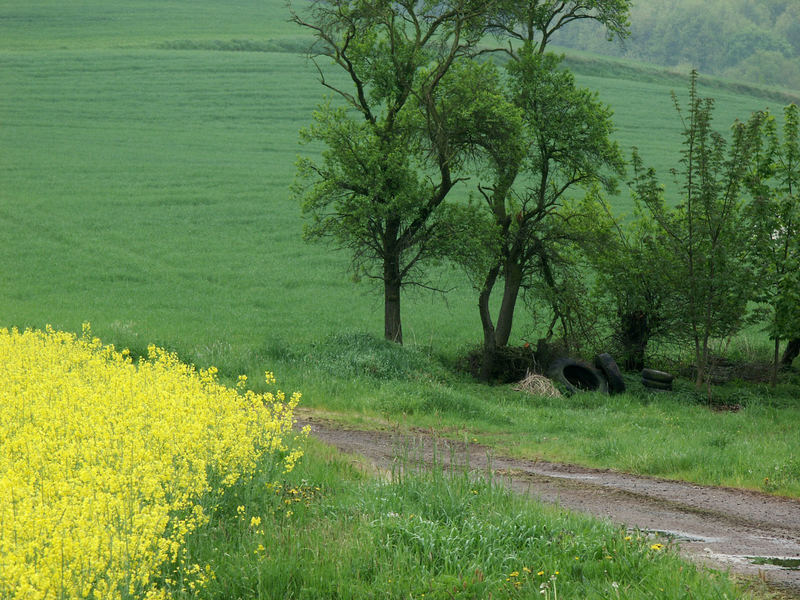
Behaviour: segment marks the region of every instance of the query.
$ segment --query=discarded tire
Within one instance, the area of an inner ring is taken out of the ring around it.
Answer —
[[[672,384],[674,376],[665,372],[647,368],[642,370],[642,382],[644,386],[651,389],[668,390],[672,390]]]
[[[673,375],[665,372],[647,368],[641,371],[641,375],[644,381],[644,379],[656,382],[667,383],[671,383],[675,377]]]
[[[642,384],[646,387],[652,389],[672,391],[672,383],[670,382],[668,383],[655,381],[642,378]]]
[[[594,360],[595,367],[604,375],[608,385],[608,390],[610,394],[614,394],[623,393],[626,388],[624,380],[617,364],[609,353],[603,353],[596,356]]]
[[[548,371],[548,377],[552,380],[560,383],[565,387],[568,394],[584,391],[597,391],[601,393],[608,393],[608,384],[600,373],[584,362],[566,358],[554,360]]]

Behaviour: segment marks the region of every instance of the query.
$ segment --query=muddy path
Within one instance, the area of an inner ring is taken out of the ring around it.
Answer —
[[[469,465],[470,469],[484,471],[490,469],[514,491],[572,510],[603,518],[630,528],[659,533],[678,544],[681,552],[693,560],[742,575],[759,577],[791,597],[800,599],[800,568],[787,568],[772,564],[754,564],[752,557],[790,559],[788,564],[795,567],[800,559],[800,502],[737,489],[711,487],[549,462],[512,459],[491,455],[490,450],[482,445],[450,441],[422,431],[404,432],[351,430],[310,415],[304,415],[297,425],[310,425],[313,437],[346,453],[362,456],[378,470],[387,471],[404,455],[428,464],[435,459],[441,464]]]

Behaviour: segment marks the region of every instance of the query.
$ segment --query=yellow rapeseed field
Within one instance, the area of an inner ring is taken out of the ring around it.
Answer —
[[[303,451],[285,447],[299,393],[287,400],[281,393],[261,395],[220,385],[214,368],[199,371],[178,361],[176,356],[151,346],[149,359],[133,362],[126,353],[101,344],[85,325],[83,337],[61,332],[0,329],[0,598],[36,599],[77,598],[165,597],[152,578],[167,561],[180,561],[186,535],[207,520],[198,501],[206,493],[219,491],[250,474],[264,453],[280,455],[285,470],[290,470]]]

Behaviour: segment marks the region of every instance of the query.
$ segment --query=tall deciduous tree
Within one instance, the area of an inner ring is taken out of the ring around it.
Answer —
[[[626,36],[629,29],[629,15],[632,4],[631,0],[501,0],[495,13],[489,16],[490,29],[501,36],[511,38],[540,53],[544,53],[553,36],[569,24],[582,21],[594,22],[604,27],[609,38]],[[506,51],[514,57],[514,49],[511,45]]]
[[[653,256],[660,257],[654,265],[669,284],[677,311],[673,325],[676,335],[683,335],[693,343],[697,372],[695,385],[699,388],[710,380],[711,339],[731,336],[744,325],[748,302],[753,296],[752,245],[743,210],[742,192],[759,131],[758,119],[733,125],[731,143],[712,128],[713,99],[700,97],[697,90],[697,72],[692,72],[688,111],[684,114],[675,96],[675,106],[683,122],[684,145],[680,167],[672,171],[680,185],[681,199],[675,208],[666,205],[653,171],[641,169],[641,160],[635,160],[635,195],[651,214],[655,227],[650,242]]]
[[[485,200],[485,206],[499,236],[499,249],[490,268],[485,272],[479,287],[479,310],[484,336],[481,378],[488,379],[492,372],[497,349],[508,344],[520,290],[533,279],[544,281],[551,293],[558,290],[553,261],[558,254],[558,239],[568,238],[568,230],[563,227],[563,204],[569,193],[581,186],[585,191],[598,185],[612,191],[615,184],[614,175],[621,173],[622,161],[618,146],[610,139],[613,128],[610,109],[598,101],[595,94],[577,86],[571,73],[559,68],[559,59],[553,55],[539,52],[532,44],[526,44],[507,65],[507,101],[519,110],[523,120],[521,152],[502,155],[499,161],[495,152],[487,153],[492,182],[480,188]],[[490,312],[491,296],[499,279],[503,281],[502,299],[495,321]],[[556,308],[555,318],[562,316]]]
[[[614,186],[609,172],[619,171],[622,163],[618,149],[610,140],[611,129],[610,110],[599,102],[594,95],[577,87],[571,74],[559,68],[558,59],[546,53],[547,46],[556,32],[576,21],[591,20],[604,24],[610,37],[627,35],[631,0],[501,0],[495,13],[488,16],[488,30],[510,43],[498,49],[509,56],[505,80],[507,104],[517,109],[523,120],[521,131],[514,140],[494,141],[483,146],[491,181],[479,187],[495,234],[494,257],[484,262],[484,270],[478,279],[479,309],[484,338],[481,379],[488,380],[493,370],[498,347],[507,345],[519,296],[524,283],[534,278],[545,281],[550,293],[558,290],[553,261],[559,254],[555,246],[565,231],[555,214],[572,187]],[[496,320],[490,315],[491,296],[499,279],[503,281],[502,298]],[[497,152],[501,146],[513,148],[513,152]],[[558,301],[550,303],[558,317]],[[508,115],[514,111],[502,108]]]
[[[756,268],[759,277],[759,287],[757,298],[769,306],[770,316],[768,331],[774,342],[774,354],[772,384],[776,384],[781,340],[800,338],[800,116],[797,105],[791,104],[784,109],[783,135],[779,135],[774,116],[764,114],[764,129],[761,143],[754,153],[756,159],[747,184],[754,199],[748,207],[757,259]]]
[[[451,67],[478,43],[494,3],[475,0],[317,0],[301,13],[294,13],[294,22],[312,32],[316,40],[310,52],[318,67],[321,83],[332,92],[333,99],[319,106],[312,125],[302,133],[306,140],[324,145],[321,159],[304,158],[299,161],[295,190],[307,219],[306,238],[327,238],[351,253],[353,271],[383,282],[386,338],[402,343],[401,289],[408,284],[426,285],[424,265],[451,253],[453,241],[469,223],[460,218],[458,207],[444,201],[457,182],[468,145],[449,130],[459,115],[443,111],[438,89]],[[455,111],[470,107],[449,105]]]

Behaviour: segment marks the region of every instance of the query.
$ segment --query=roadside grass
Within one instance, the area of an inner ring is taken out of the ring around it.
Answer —
[[[406,599],[501,598],[666,598],[751,598],[725,576],[685,563],[666,542],[524,499],[504,489],[501,484],[479,473],[469,473],[467,468],[418,470],[409,456],[396,471],[383,478],[368,477],[338,454],[310,439],[303,458],[278,485],[269,471],[231,490],[213,512],[209,524],[188,538],[186,564],[209,566],[164,574],[176,582],[171,590],[172,598],[402,598]]]
[[[286,387],[304,390],[303,410],[316,410],[330,418],[358,427],[423,427],[457,439],[478,440],[498,455],[569,462],[710,485],[726,485],[800,498],[800,460],[796,436],[800,425],[799,382],[788,377],[773,390],[768,385],[737,381],[713,388],[714,404],[709,405],[706,393],[695,391],[693,382],[678,377],[673,393],[646,390],[636,375],[626,375],[627,393],[611,397],[590,392],[557,398],[538,397],[515,391],[508,385],[488,386],[475,383],[468,375],[455,373],[445,359],[428,348],[400,347],[369,336],[358,336],[359,344],[351,342],[354,336],[334,336],[303,353],[299,348],[291,357],[265,357],[287,379]]]

